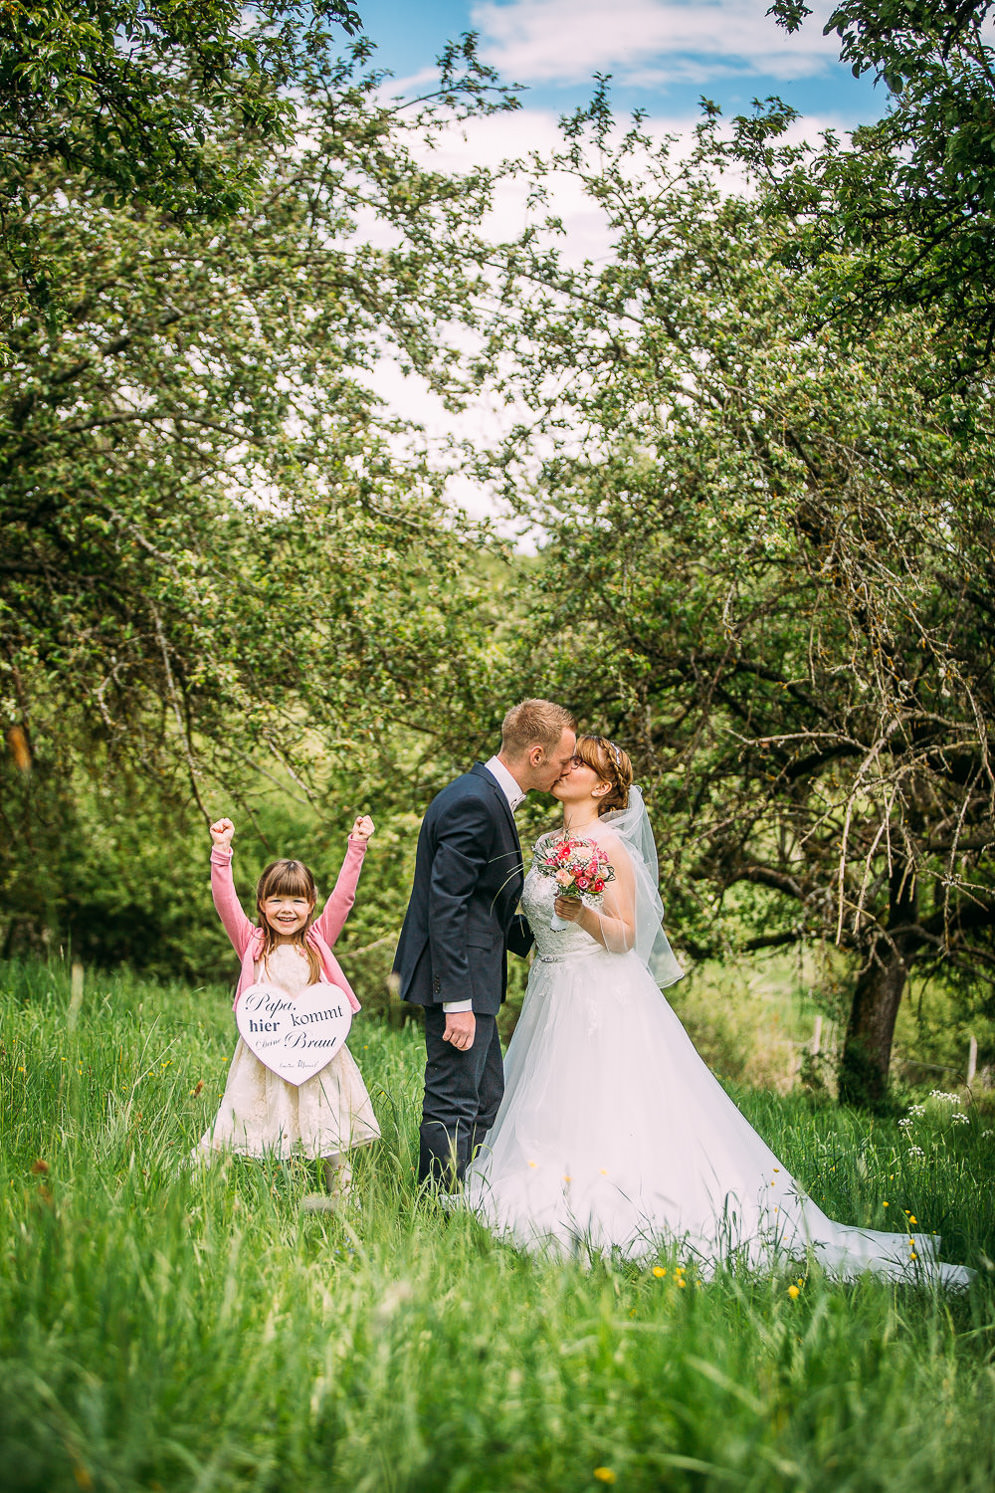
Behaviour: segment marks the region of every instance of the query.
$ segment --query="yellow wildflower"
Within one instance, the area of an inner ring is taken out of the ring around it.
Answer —
[[[616,1475],[609,1467],[601,1466],[594,1469],[593,1474],[594,1478],[600,1482],[607,1484],[613,1484],[616,1480]]]
[[[658,1266],[654,1266],[652,1272],[656,1278],[661,1278],[666,1277],[667,1271],[664,1267]]]
[[[788,1294],[791,1299],[796,1299],[800,1293],[798,1286],[793,1284],[788,1287]]]

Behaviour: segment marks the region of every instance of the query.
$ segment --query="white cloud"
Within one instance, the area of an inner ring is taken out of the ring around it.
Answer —
[[[771,0],[615,0],[609,5],[603,0],[477,0],[471,7],[471,24],[482,33],[481,55],[506,78],[525,83],[575,83],[588,80],[595,72],[611,71],[618,82],[652,87],[669,82],[704,83],[714,78],[749,75],[789,80],[821,74],[838,55],[838,39],[821,33],[832,7],[816,0],[813,12],[799,32],[790,36],[765,14]]]

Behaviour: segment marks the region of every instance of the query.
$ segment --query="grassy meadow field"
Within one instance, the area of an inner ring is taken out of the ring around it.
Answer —
[[[0,1241],[0,1486],[23,1493],[97,1493],[340,1490],[397,1493],[697,1489],[855,1493],[988,1490],[995,1484],[995,1114],[984,1106],[922,1096],[921,1112],[885,1120],[839,1110],[823,1096],[728,1085],[750,1119],[826,1211],[845,1222],[899,1228],[906,1214],[944,1235],[943,1257],[979,1268],[972,1289],[958,1296],[873,1280],[834,1285],[804,1261],[772,1278],[729,1270],[703,1282],[677,1252],[643,1264],[535,1261],[494,1240],[471,1219],[419,1199],[414,1173],[422,1048],[419,1029],[359,1017],[350,1040],[379,1114],[384,1140],[358,1158],[356,1199],[339,1213],[302,1211],[318,1179],[308,1166],[227,1161],[191,1170],[185,1159],[217,1107],[235,1037],[226,990],[142,982],[129,975],[88,975],[80,997],[60,963],[0,966]]]

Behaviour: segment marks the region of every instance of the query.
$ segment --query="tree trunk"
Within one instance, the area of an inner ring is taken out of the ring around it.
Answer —
[[[867,1107],[878,1107],[886,1097],[895,1020],[908,976],[910,959],[919,942],[909,926],[916,923],[917,894],[914,875],[903,863],[894,865],[890,881],[890,903],[887,930],[878,934],[869,951],[867,963],[857,980],[848,1022],[840,1070],[839,1097],[841,1102]],[[903,934],[892,930],[907,929]]]

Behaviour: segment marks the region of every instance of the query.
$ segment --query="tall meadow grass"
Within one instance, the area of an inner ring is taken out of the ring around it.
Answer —
[[[957,1296],[863,1279],[846,1287],[829,1282],[810,1266],[768,1277],[729,1270],[703,1283],[676,1251],[639,1266],[609,1260],[542,1262],[494,1240],[471,1219],[419,1198],[414,1176],[421,1053],[420,1031],[358,1018],[350,1041],[381,1118],[383,1141],[358,1157],[356,1202],[339,1212],[307,1213],[300,1205],[319,1180],[311,1167],[228,1160],[191,1168],[187,1155],[216,1110],[235,1036],[225,991],[142,983],[126,975],[89,977],[80,1004],[61,965],[0,968],[0,1241],[0,1486],[15,1491],[226,1490],[507,1490],[661,1489],[987,1491],[995,1481],[995,1277],[985,1261],[995,1254],[994,1119],[973,1113],[955,1124],[950,1103],[930,1100],[908,1125],[854,1115],[799,1094],[735,1093],[749,1117],[828,1212],[848,1222],[900,1227],[905,1211],[945,1235],[944,1257],[980,1268],[970,1292]]]

